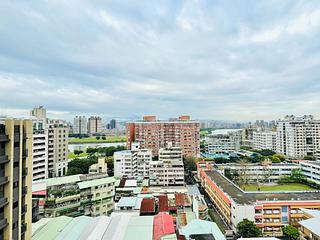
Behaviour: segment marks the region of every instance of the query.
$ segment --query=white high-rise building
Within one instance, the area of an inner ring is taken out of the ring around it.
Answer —
[[[33,181],[42,180],[48,178],[48,133],[47,129],[44,128],[45,124],[45,120],[41,119],[33,119],[33,135],[32,148],[33,146],[32,153],[32,179]]]
[[[150,162],[150,185],[169,186],[180,185],[184,185],[184,167],[181,148],[177,147],[170,147],[166,148],[159,149],[159,160]]]
[[[152,160],[152,151],[148,149],[140,149],[140,145],[135,143],[132,144],[132,149],[130,150],[119,151],[114,153],[114,176],[119,177],[125,176],[130,177],[138,176],[145,177],[149,176],[149,173],[150,163]]]
[[[69,128],[67,123],[63,121],[57,120],[49,120],[48,123],[48,165],[49,177],[57,177],[66,175],[67,171],[68,163],[68,134]]]
[[[294,158],[303,158],[304,156],[311,155],[311,156],[315,155],[318,149],[320,149],[320,120],[315,120],[313,116],[310,115],[301,117],[290,116],[286,116],[283,120],[279,120],[277,124],[277,152],[286,156]]]
[[[88,133],[87,126],[87,120],[85,116],[77,116],[74,118],[73,133],[74,134],[86,134]]]
[[[253,148],[258,150],[262,150],[267,149],[276,152],[276,139],[277,133],[275,132],[270,131],[266,132],[253,132]]]
[[[93,134],[98,134],[102,132],[103,132],[102,121],[101,117],[95,116],[91,116],[88,120],[88,133]]]
[[[242,130],[240,129],[220,129],[214,131],[206,137],[205,142],[205,149],[206,153],[211,154],[222,154],[234,152],[239,150],[242,137]]]

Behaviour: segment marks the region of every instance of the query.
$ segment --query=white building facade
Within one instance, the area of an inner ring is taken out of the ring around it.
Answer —
[[[181,148],[177,147],[171,147],[167,148],[163,148],[159,150],[159,160],[150,162],[150,185],[169,186],[184,185],[184,167]]]
[[[267,149],[276,152],[276,139],[277,133],[275,132],[269,131],[271,132],[253,132],[253,148],[259,150],[263,150]]]
[[[277,145],[277,152],[292,158],[302,158],[309,155],[314,156],[320,147],[320,120],[315,120],[313,116],[309,115],[301,117],[290,116],[286,116],[283,120],[279,120],[277,124],[277,139],[276,137]]]
[[[74,134],[86,134],[88,133],[87,124],[87,120],[85,116],[77,116],[74,118],[73,133]]]
[[[221,130],[216,130],[214,131],[209,135],[205,138],[205,149],[206,153],[211,154],[224,154],[229,153],[240,150],[240,145],[242,137],[242,130],[236,129],[219,129]]]
[[[130,150],[119,151],[114,153],[114,176],[121,177],[123,176],[132,177],[138,176],[145,177],[149,176],[150,163],[152,160],[152,151],[147,149],[140,149],[140,146],[137,144],[132,144],[132,149]]]

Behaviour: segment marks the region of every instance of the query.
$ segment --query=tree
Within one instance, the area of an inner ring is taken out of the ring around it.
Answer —
[[[285,161],[285,156],[280,154],[275,154],[272,156],[278,158],[281,162],[284,161]]]
[[[84,174],[88,174],[89,168],[91,165],[97,163],[97,158],[95,157],[89,157],[86,159],[77,159],[77,158],[73,160],[68,163],[68,168],[67,175]]]
[[[74,150],[74,154],[78,155],[82,153],[84,152],[81,150]]]
[[[99,140],[100,138],[100,136],[96,136],[96,139]]]
[[[299,233],[298,229],[290,225],[288,225],[282,228],[282,230],[283,234],[286,238],[291,240],[295,240],[299,238]]]
[[[304,156],[304,160],[308,160],[312,161],[315,160],[315,157],[311,155],[312,156],[308,155],[306,156]]]
[[[106,140],[106,136],[102,136],[102,140]]]
[[[261,231],[254,223],[254,222],[247,219],[244,219],[244,220],[238,223],[237,228],[238,235],[239,235],[244,238],[257,237],[261,236],[262,235]]]

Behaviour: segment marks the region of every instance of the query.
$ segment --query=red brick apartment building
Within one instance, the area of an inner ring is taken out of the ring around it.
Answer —
[[[168,144],[171,143],[175,146],[179,146],[182,150],[183,156],[190,157],[196,157],[200,156],[200,123],[196,121],[190,120],[190,116],[181,116],[177,119],[165,121],[160,121],[156,119],[156,116],[144,116],[142,121],[128,122],[126,126],[127,142],[127,146],[129,150],[133,142],[140,142],[142,148],[152,149],[153,156],[157,156],[160,148],[167,147]]]

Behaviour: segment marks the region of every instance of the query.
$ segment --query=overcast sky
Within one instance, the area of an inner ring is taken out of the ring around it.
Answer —
[[[313,114],[319,117],[320,105],[320,1],[260,0],[183,1],[173,0],[163,1],[139,0],[125,1],[87,0],[41,0],[17,1],[1,0],[0,5],[0,115],[6,114],[16,116],[26,114],[27,110],[37,105],[44,105],[49,111],[51,117],[68,118],[80,113],[88,115],[97,114],[105,117],[136,118],[144,114],[155,114],[163,118],[176,116],[180,114],[189,114],[198,119],[252,120],[257,119],[277,119],[287,114]]]

